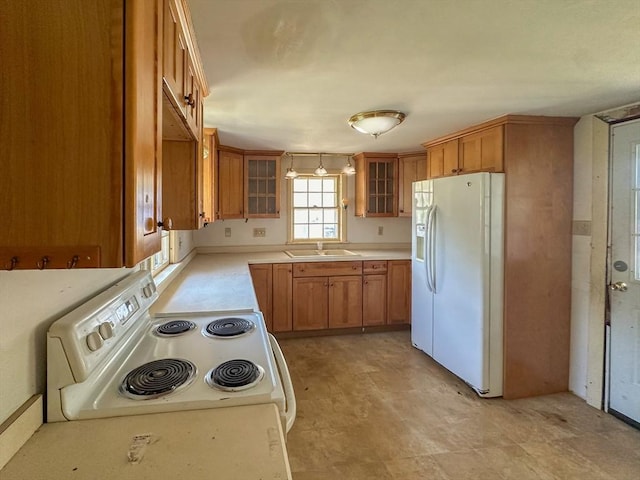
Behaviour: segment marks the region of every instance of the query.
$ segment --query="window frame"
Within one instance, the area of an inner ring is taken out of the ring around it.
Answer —
[[[330,173],[325,176],[319,177],[312,174],[300,174],[297,178],[318,179],[334,178],[336,182],[336,203],[338,230],[337,238],[319,238],[297,239],[294,236],[294,227],[295,209],[293,200],[295,179],[290,180],[287,190],[288,194],[288,214],[289,218],[288,241],[289,244],[314,244],[321,242],[324,244],[337,244],[344,243],[346,232],[346,225],[344,210],[342,207],[343,189],[344,187],[342,175],[337,173]],[[308,209],[312,207],[304,207]]]

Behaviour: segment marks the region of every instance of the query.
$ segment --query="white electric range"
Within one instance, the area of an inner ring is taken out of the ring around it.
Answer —
[[[295,419],[296,407],[292,384],[284,357],[274,337],[267,333],[262,314],[251,310],[224,312],[191,312],[151,317],[148,309],[158,297],[153,279],[148,272],[141,271],[131,275],[53,323],[47,334],[47,422],[52,422],[272,403],[278,406],[285,431],[289,431]]]

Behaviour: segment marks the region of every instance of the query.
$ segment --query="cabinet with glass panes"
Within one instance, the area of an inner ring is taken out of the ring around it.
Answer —
[[[396,153],[372,153],[364,152],[355,156],[356,168],[356,216],[398,216],[398,158]]]
[[[244,209],[246,218],[267,218],[271,217],[275,218],[279,217],[280,207],[280,155],[254,155],[245,153],[244,159],[245,163],[244,167],[245,173],[245,207]]]

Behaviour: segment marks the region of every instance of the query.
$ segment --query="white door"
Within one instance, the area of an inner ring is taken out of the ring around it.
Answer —
[[[611,227],[610,304],[609,395],[608,409],[610,413],[640,423],[640,120],[612,126],[612,172],[610,217]]]

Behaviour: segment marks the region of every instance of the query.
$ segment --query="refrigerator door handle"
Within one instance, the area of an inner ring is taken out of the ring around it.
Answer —
[[[429,244],[428,248],[429,248],[428,256],[429,270],[428,275],[431,291],[434,293],[436,293],[435,258],[435,237],[436,239],[435,230],[436,206],[432,205],[430,209],[428,218]]]
[[[425,263],[427,287],[431,293],[435,293],[435,286],[433,280],[433,267],[432,263],[433,259],[433,248],[434,236],[432,219],[435,212],[435,206],[432,205],[428,207],[426,214],[426,222],[425,247]]]

